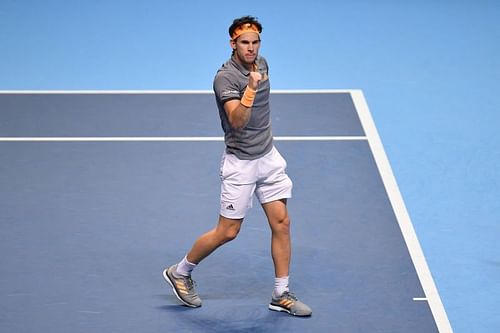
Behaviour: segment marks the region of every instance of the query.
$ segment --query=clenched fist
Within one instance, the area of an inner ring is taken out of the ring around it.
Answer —
[[[259,84],[262,79],[262,74],[258,72],[250,72],[249,76],[249,80],[248,85],[252,90],[257,90]]]

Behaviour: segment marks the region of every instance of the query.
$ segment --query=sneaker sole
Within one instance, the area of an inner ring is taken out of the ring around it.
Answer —
[[[269,309],[273,311],[284,312],[285,312],[293,316],[302,317],[308,317],[312,315],[312,313],[305,315],[297,314],[293,313],[289,310],[280,306],[276,306],[276,305],[269,304]]]
[[[170,278],[167,273],[168,268],[166,268],[163,272],[163,276],[165,280],[169,283],[172,288],[174,294],[179,301],[185,305],[192,308],[196,308],[202,306],[200,305],[195,305],[188,303],[181,298],[176,289],[174,285],[174,282],[170,280]]]

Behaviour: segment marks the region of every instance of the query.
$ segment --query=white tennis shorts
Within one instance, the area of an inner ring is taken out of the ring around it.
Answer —
[[[233,154],[223,153],[220,170],[221,181],[220,214],[226,218],[235,219],[240,219],[244,218],[247,212],[252,207],[253,195],[254,193],[261,204],[262,204],[282,199],[291,198],[293,184],[286,172],[287,163],[274,146],[271,151],[259,159],[253,160],[240,160]]]

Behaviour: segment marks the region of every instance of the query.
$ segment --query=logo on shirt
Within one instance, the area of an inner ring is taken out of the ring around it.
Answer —
[[[235,209],[233,205],[234,204],[230,204],[224,209],[228,210],[235,211]]]
[[[225,97],[235,95],[239,95],[240,93],[239,91],[235,90],[226,90],[222,92],[222,97]]]

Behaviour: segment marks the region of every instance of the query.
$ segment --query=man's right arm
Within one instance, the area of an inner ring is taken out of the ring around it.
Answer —
[[[235,99],[227,101],[224,105],[224,109],[228,117],[229,122],[232,128],[236,129],[240,129],[244,128],[250,119],[253,102],[259,83],[262,79],[262,75],[257,72],[251,72],[249,75],[249,82],[244,95],[241,100],[235,100]]]

